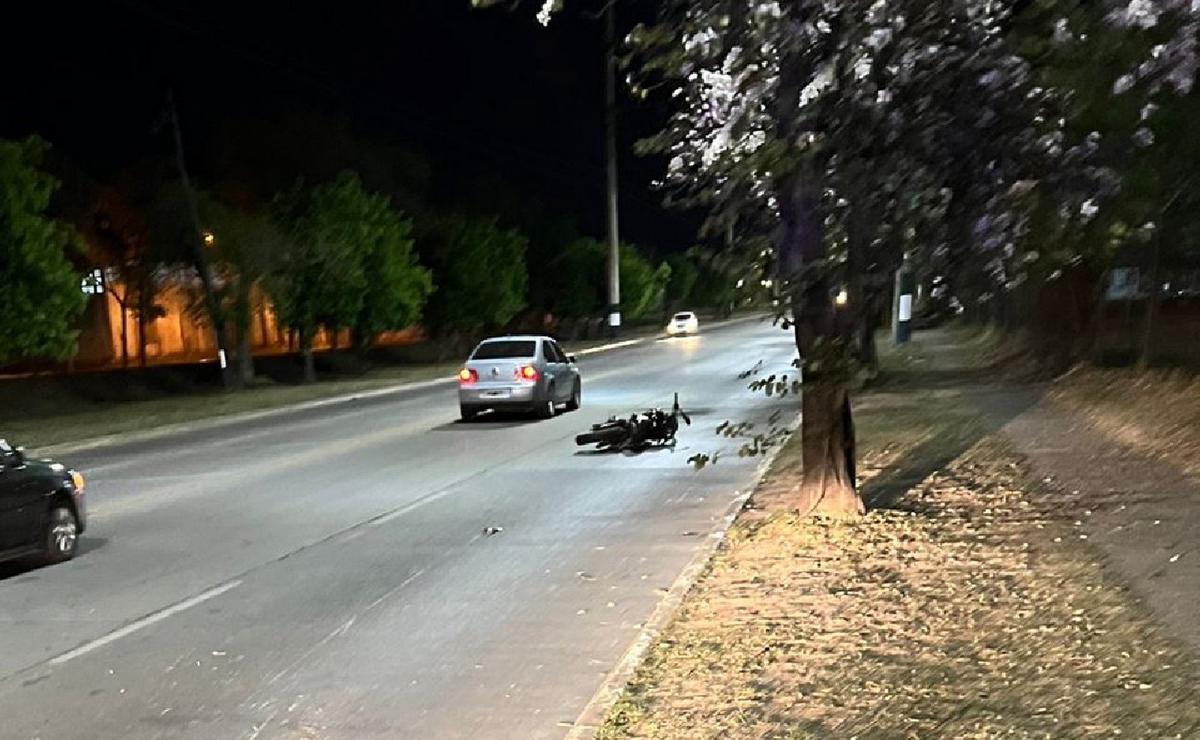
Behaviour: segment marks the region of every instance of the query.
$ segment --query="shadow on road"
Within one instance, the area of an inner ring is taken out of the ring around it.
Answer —
[[[36,575],[45,568],[54,566],[49,565],[35,555],[24,558],[0,564],[0,581],[15,579],[34,581],[40,579],[40,575]],[[76,557],[72,563],[77,563],[88,554],[104,547],[108,542],[108,538],[83,536],[79,541]]]
[[[431,431],[438,432],[498,431],[518,428],[544,421],[526,414],[514,413],[484,412],[471,421],[458,420],[450,421],[432,428]]]
[[[606,456],[613,456],[636,457],[644,454],[668,452],[672,453],[676,452],[675,444],[666,446],[652,446],[639,449],[630,449],[606,448],[577,450],[573,455],[579,457]]]

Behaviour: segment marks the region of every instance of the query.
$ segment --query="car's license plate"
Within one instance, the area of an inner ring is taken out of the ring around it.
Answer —
[[[483,392],[482,396],[485,398],[494,399],[505,398],[509,397],[509,391],[505,389],[506,390],[495,390]]]

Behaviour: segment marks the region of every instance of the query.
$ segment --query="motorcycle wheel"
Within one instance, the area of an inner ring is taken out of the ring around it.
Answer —
[[[577,445],[597,444],[608,445],[612,445],[617,444],[624,440],[627,435],[626,430],[618,427],[614,427],[581,434],[576,436],[575,440]]]

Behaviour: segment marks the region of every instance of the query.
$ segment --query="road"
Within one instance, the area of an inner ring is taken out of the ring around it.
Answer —
[[[0,573],[0,735],[4,738],[276,738],[341,737],[562,738],[711,530],[752,480],[759,461],[728,454],[715,466],[696,472],[685,461],[695,452],[732,451],[738,446],[713,434],[725,419],[758,421],[794,407],[749,391],[738,374],[762,359],[764,373],[788,373],[795,348],[784,331],[753,321],[583,358],[584,408],[543,422],[511,418],[459,424],[453,385],[315,409],[78,454],[65,460],[88,472],[92,518],[76,561],[59,566]],[[608,414],[668,403],[675,390],[694,417],[675,450],[630,455],[579,452],[572,436]]]

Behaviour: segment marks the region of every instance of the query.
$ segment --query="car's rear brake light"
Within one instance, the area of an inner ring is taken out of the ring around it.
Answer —
[[[458,377],[459,383],[465,385],[469,385],[478,381],[478,374],[474,369],[465,368],[459,371]]]
[[[536,382],[539,376],[536,367],[526,365],[518,368],[515,372],[517,378],[521,380]]]

